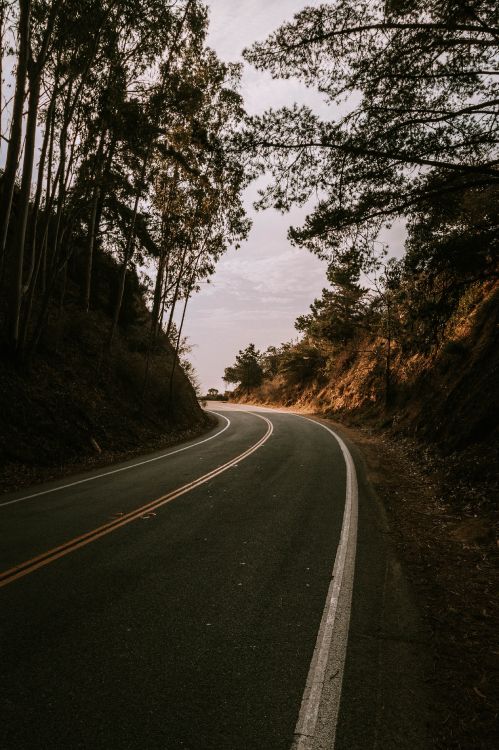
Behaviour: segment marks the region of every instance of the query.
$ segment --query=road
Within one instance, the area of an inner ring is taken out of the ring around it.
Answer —
[[[399,565],[390,548],[388,528],[381,505],[370,488],[360,454],[325,422],[271,410],[214,406],[219,424],[210,433],[171,450],[0,497],[0,616],[2,660],[0,750],[48,749],[279,750],[427,747],[426,724],[429,708],[424,679],[427,639]]]

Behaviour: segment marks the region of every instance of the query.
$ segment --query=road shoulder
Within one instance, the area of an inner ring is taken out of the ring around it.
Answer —
[[[497,705],[492,696],[498,695],[497,636],[499,629],[499,607],[493,592],[498,590],[498,572],[494,564],[497,554],[495,540],[488,530],[482,533],[479,521],[462,517],[442,498],[438,477],[426,470],[416,453],[380,434],[331,423],[350,444],[358,467],[359,481],[364,481],[370,510],[364,505],[364,525],[378,524],[379,548],[386,551],[386,590],[383,597],[385,616],[400,626],[405,616],[410,620],[404,625],[407,647],[404,657],[402,644],[386,638],[385,626],[380,622],[380,636],[386,643],[383,673],[400,697],[399,720],[401,712],[413,718],[426,701],[427,747],[484,750],[494,746],[497,739]],[[378,747],[407,747],[387,737],[377,737]],[[354,624],[351,630],[351,648],[355,649],[356,633]],[[422,690],[409,685],[416,675]],[[387,704],[382,697],[378,696],[385,713]],[[372,572],[381,561],[371,560]],[[420,747],[415,739],[408,747]],[[359,530],[364,526],[361,516]],[[360,555],[364,546],[359,542]]]
[[[332,427],[347,443],[355,462],[359,486],[359,517],[356,565],[347,654],[336,737],[335,750],[351,750],[355,748],[382,747],[386,750],[424,750],[431,747],[429,730],[434,699],[429,681],[433,665],[430,629],[410,583],[393,539],[392,523],[383,501],[383,486],[373,487],[369,462],[356,432],[328,420],[320,419]],[[314,750],[325,750],[332,747],[329,694],[334,695],[333,687],[337,674],[336,655],[332,652],[330,656],[319,723],[321,728]]]

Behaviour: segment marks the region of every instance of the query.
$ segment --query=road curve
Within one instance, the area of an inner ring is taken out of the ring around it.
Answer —
[[[370,508],[370,491],[360,466],[359,546],[351,609],[357,518],[356,471],[347,446],[326,426],[285,412],[219,408],[219,425],[209,435],[168,451],[0,498],[0,617],[2,660],[0,747],[4,750],[40,748],[144,748],[154,750],[274,750],[370,747],[424,747],[424,696],[416,681],[425,639],[409,596],[399,581],[391,581],[394,565],[376,509]],[[379,682],[387,665],[393,671],[413,669],[406,697]],[[407,704],[417,689],[422,716],[399,718]],[[399,647],[410,633],[417,646]],[[386,634],[396,626],[404,628],[404,639],[395,633]]]

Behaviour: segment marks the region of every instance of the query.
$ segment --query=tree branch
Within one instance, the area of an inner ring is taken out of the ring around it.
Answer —
[[[369,24],[338,29],[306,38],[301,39],[300,41],[293,44],[287,44],[283,40],[279,40],[279,45],[288,50],[298,48],[319,42],[323,42],[336,37],[348,36],[371,31],[407,30],[420,31],[435,30],[453,32],[460,31],[467,32],[495,34],[498,31],[492,27],[488,28],[484,28],[482,24],[478,25],[457,24],[451,25],[440,23],[406,23],[384,22],[376,24]]]
[[[388,159],[400,163],[431,167],[464,173],[486,174],[499,178],[499,170],[490,168],[494,164],[498,163],[496,159],[481,166],[473,165],[459,164],[431,159],[420,158],[408,154],[380,151],[375,149],[363,148],[345,144],[337,144],[329,143],[323,139],[319,142],[312,141],[298,144],[263,141],[255,143],[256,147],[278,150],[292,150],[308,148],[326,148],[357,156],[371,156],[375,158]]]

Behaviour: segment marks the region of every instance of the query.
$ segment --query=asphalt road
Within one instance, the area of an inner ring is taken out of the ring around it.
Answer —
[[[391,545],[382,507],[366,480],[362,457],[325,424],[287,413],[257,409],[231,410],[218,405],[218,426],[210,433],[174,449],[0,498],[1,750],[48,749],[281,750],[427,747],[426,726],[430,701],[424,684],[427,640]]]

